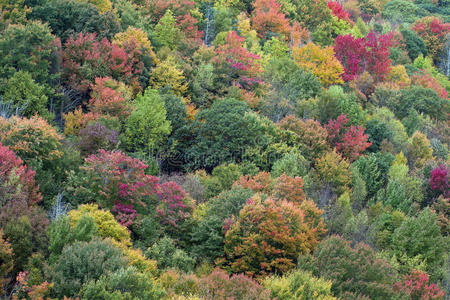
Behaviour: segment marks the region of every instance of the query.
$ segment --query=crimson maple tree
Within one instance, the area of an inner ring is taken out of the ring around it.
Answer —
[[[382,81],[389,72],[391,67],[392,62],[389,58],[390,53],[390,49],[393,45],[393,34],[379,34],[371,30],[366,37],[360,38],[355,38],[352,34],[344,35],[339,35],[336,39],[334,49],[338,60],[343,64],[345,72],[342,77],[346,81],[350,81],[367,71],[373,76],[376,81]]]
[[[326,126],[328,133],[328,138],[331,145],[336,147],[336,150],[340,153],[351,162],[357,159],[372,143],[368,141],[368,135],[364,134],[364,130],[361,126],[357,126],[357,127],[353,125],[347,126],[348,121],[349,121],[346,115],[341,115],[335,120],[331,119]]]

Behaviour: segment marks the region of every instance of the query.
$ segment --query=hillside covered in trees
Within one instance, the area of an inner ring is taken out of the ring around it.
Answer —
[[[0,0],[0,299],[60,299],[129,300],[133,299],[338,300],[410,300],[450,299],[450,195],[449,180],[450,0],[239,0]]]

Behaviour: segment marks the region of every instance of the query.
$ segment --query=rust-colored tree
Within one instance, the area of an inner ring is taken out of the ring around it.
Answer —
[[[254,196],[247,203],[241,211],[238,220],[227,232],[225,238],[225,248],[226,258],[231,270],[236,273],[244,273],[250,276],[261,276],[274,273],[283,273],[295,267],[298,255],[310,253],[314,250],[321,236],[327,231],[321,226],[309,221],[305,216],[305,212],[294,203],[284,200],[267,199],[263,202],[258,196]]]
[[[275,0],[256,0],[254,4],[254,10],[252,16],[252,22],[253,26],[257,32],[259,37],[263,39],[267,39],[269,34],[277,34],[281,35],[286,39],[288,38],[291,30],[290,26],[289,21],[284,14],[280,11],[281,5]]]

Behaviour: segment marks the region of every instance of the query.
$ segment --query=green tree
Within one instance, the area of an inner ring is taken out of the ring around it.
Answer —
[[[120,26],[116,16],[113,12],[100,13],[97,7],[87,1],[80,1],[72,0],[68,1],[62,0],[52,0],[50,1],[45,1],[34,7],[30,15],[32,19],[41,20],[49,25],[54,35],[60,38],[63,43],[72,35],[81,32],[97,33],[97,35],[100,40],[104,38],[111,40],[115,34],[120,31]]]
[[[239,168],[239,166],[233,163],[228,164],[222,164],[214,168],[211,175],[201,178],[201,180],[205,187],[205,197],[210,198],[216,196],[222,192],[231,188],[233,183],[240,178],[242,174]]]
[[[168,237],[164,237],[156,243],[145,252],[146,256],[157,261],[159,269],[163,270],[171,268],[180,270],[186,272],[192,271],[194,266],[195,260],[189,256],[186,252],[176,247],[175,243],[172,239]]]
[[[51,84],[53,79],[55,79],[55,75],[51,73],[51,69],[54,59],[54,55],[57,49],[54,43],[55,38],[51,33],[49,26],[36,21],[37,22],[30,22],[25,25],[18,24],[10,25],[0,34],[0,72],[2,78],[9,78],[13,76],[15,72],[20,71],[28,72],[38,84]]]
[[[62,299],[64,296],[71,297],[80,296],[80,291],[83,285],[91,281],[100,279],[103,274],[107,274],[118,270],[125,267],[127,262],[123,255],[122,250],[114,246],[110,241],[95,239],[89,242],[84,242],[78,241],[64,248],[59,258],[53,267],[52,277],[54,284],[54,295]]]
[[[29,219],[27,216],[23,216],[13,222],[9,222],[4,229],[4,233],[5,237],[9,240],[14,255],[13,256],[14,264],[13,273],[15,276],[18,272],[23,271],[28,261],[28,259],[31,255],[33,251],[33,234],[31,224]]]
[[[163,101],[157,91],[149,88],[145,91],[144,95],[140,95],[135,99],[134,108],[126,122],[125,127],[125,137],[127,144],[130,149],[145,149],[144,151],[150,153],[159,146],[170,133],[171,129],[170,123],[166,118],[166,110]]]
[[[163,47],[165,46],[172,50],[176,49],[180,43],[181,33],[180,29],[176,27],[176,20],[171,10],[168,9],[155,27],[154,32],[155,39],[157,46]]]
[[[252,195],[252,191],[238,187],[234,187],[233,189],[223,192],[208,202],[205,215],[199,222],[197,226],[193,230],[191,240],[193,243],[192,252],[196,258],[212,262],[216,258],[224,255],[224,242],[225,230],[229,226],[229,222],[237,217],[240,211],[247,201]]]
[[[271,297],[281,300],[288,300],[292,299],[303,300],[315,299],[320,300],[334,300],[338,298],[333,297],[333,293],[331,292],[332,282],[319,278],[314,277],[310,272],[299,270],[295,270],[283,276],[274,276],[266,278],[264,282],[264,286],[271,291]]]
[[[319,99],[319,103],[318,103],[320,114],[319,118],[322,124],[327,122],[331,119],[337,119],[338,115],[345,114],[350,122],[348,123],[355,125],[362,125],[364,121],[365,117],[365,113],[362,108],[357,102],[355,96],[350,94],[346,94],[343,89],[339,86],[332,86],[328,89],[323,91]]]
[[[233,99],[226,99],[215,102],[211,108],[203,110],[197,114],[195,122],[191,125],[191,129],[194,133],[194,137],[187,152],[187,162],[189,167],[196,168],[206,168],[210,169],[224,162],[235,162],[241,159],[245,151],[250,148],[258,146],[263,150],[275,139],[273,138],[275,127],[269,121],[261,118],[256,113],[251,113],[247,104],[243,102]]]
[[[120,269],[110,274],[102,275],[99,280],[92,280],[88,283],[84,285],[80,293],[83,299],[96,299],[100,300],[119,299],[142,299],[155,300],[163,298],[165,296],[165,292],[161,288],[149,274],[142,273],[133,267],[129,267]]]
[[[392,22],[397,23],[413,23],[418,17],[418,7],[412,2],[401,0],[393,0],[385,4],[383,8],[382,16],[386,19]]]
[[[408,152],[407,155],[411,164],[415,167],[420,168],[424,165],[426,161],[432,158],[433,152],[430,142],[426,136],[426,135],[420,132],[416,131],[411,137],[408,142],[407,148]]]
[[[392,284],[395,278],[392,273],[391,267],[384,261],[377,258],[375,253],[367,244],[359,243],[352,248],[349,243],[339,236],[331,236],[320,243],[313,255],[312,262],[307,263],[307,260],[300,258],[299,268],[312,268],[314,275],[333,282],[331,289],[334,295],[341,297],[347,293],[351,293],[363,297],[370,297],[370,299],[390,299],[393,295]]]
[[[13,107],[21,116],[30,117],[37,113],[38,114],[45,119],[50,120],[52,116],[47,109],[47,104],[48,100],[43,87],[35,82],[32,77],[31,74],[25,71],[18,71],[9,79],[3,89],[3,101],[13,103]]]
[[[415,85],[414,85],[409,88],[401,90],[396,97],[392,98],[392,102],[387,103],[387,107],[392,110],[399,119],[402,119],[406,117],[410,114],[411,109],[415,110],[419,113],[422,113],[429,116],[434,119],[442,120],[443,116],[442,111],[448,111],[449,107],[445,99],[442,99],[434,90]]]
[[[427,54],[427,49],[425,44],[422,38],[418,36],[415,32],[406,28],[404,28],[400,30],[406,45],[406,48],[408,52],[408,56],[409,56],[411,60],[415,60],[421,53],[424,56],[428,55]]]
[[[297,151],[291,151],[291,152],[284,154],[282,158],[276,161],[273,165],[271,175],[275,177],[280,177],[283,173],[289,176],[293,177],[298,176],[302,177],[306,175],[308,171],[309,164],[303,156]]]
[[[440,232],[440,228],[437,224],[437,216],[426,207],[417,217],[408,218],[393,232],[392,239],[392,243],[391,248],[397,256],[401,256],[405,254],[410,258],[420,255],[427,264],[427,272],[432,276],[433,280],[442,279],[442,275],[445,271],[443,268],[448,256],[448,238],[443,237]]]

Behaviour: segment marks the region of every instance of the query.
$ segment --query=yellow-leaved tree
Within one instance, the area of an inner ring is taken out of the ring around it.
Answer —
[[[326,87],[336,84],[344,83],[341,77],[344,71],[344,70],[340,62],[335,57],[333,47],[328,47],[322,48],[310,41],[307,45],[300,48],[294,47],[292,51],[294,59],[300,67],[310,71],[319,78],[323,85]]]

